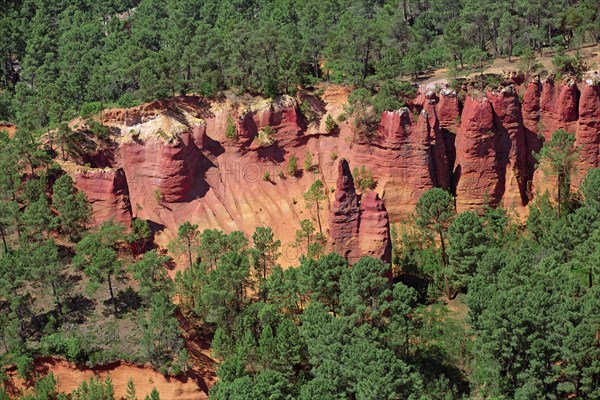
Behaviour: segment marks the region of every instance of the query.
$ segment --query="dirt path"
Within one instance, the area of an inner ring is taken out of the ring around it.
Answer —
[[[578,49],[570,50],[565,53],[571,56],[575,56],[578,50],[580,55],[586,62],[588,69],[596,69],[600,68],[600,45],[584,45]],[[484,69],[483,73],[492,74],[502,74],[506,71],[513,71],[519,69],[519,57],[513,57],[510,62],[507,58],[500,58],[496,59]],[[443,68],[434,71],[424,77],[419,83],[428,86],[435,86],[436,83],[442,83],[451,79],[448,68]],[[545,70],[549,71],[553,70],[552,59],[554,52],[544,52],[543,56],[537,55],[537,62],[541,63]],[[458,73],[459,76],[467,78],[472,77],[479,74],[479,71],[465,70],[464,73]]]

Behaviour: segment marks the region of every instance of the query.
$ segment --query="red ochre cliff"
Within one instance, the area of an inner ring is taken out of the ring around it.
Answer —
[[[422,194],[434,187],[446,188],[455,194],[457,210],[481,209],[486,202],[526,212],[526,205],[545,184],[533,156],[557,128],[575,133],[581,154],[576,183],[590,169],[600,166],[600,84],[597,75],[589,75],[581,82],[532,79],[491,91],[472,91],[461,101],[454,91],[447,89],[422,91],[408,108],[382,113],[378,128],[367,136],[358,136],[350,119],[327,133],[324,122],[329,114],[335,119],[343,112],[349,90],[338,86],[328,86],[320,99],[301,97],[304,102],[311,101],[317,118],[302,115],[297,99],[287,96],[274,100],[252,98],[212,102],[192,96],[146,104],[135,108],[107,110],[100,117],[101,122],[110,127],[115,142],[108,154],[100,152],[92,157],[91,168],[71,168],[67,170],[92,202],[96,224],[111,218],[128,225],[133,217],[147,219],[160,229],[157,240],[163,246],[172,238],[180,224],[188,220],[202,228],[215,228],[227,231],[238,230],[251,234],[257,226],[271,226],[283,244],[282,265],[293,265],[299,256],[293,242],[301,219],[317,220],[315,209],[304,202],[303,194],[317,178],[323,181],[328,198],[321,207],[320,218],[331,249],[337,250],[353,261],[364,255],[372,255],[389,261],[389,225],[407,217]],[[364,165],[378,183],[373,191],[357,193],[351,171]],[[291,155],[297,156],[300,173],[291,177],[285,170]],[[311,155],[314,171],[303,171],[304,160]]]

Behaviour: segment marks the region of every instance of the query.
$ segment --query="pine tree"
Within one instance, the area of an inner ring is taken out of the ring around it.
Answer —
[[[157,392],[156,388],[153,388],[150,394],[145,397],[145,400],[160,400],[160,396],[158,390]]]
[[[569,200],[571,176],[576,166],[576,161],[580,152],[575,146],[575,135],[567,132],[565,130],[559,129],[553,133],[550,141],[544,144],[540,152],[535,155],[540,167],[547,177],[556,177],[557,193],[558,215],[560,219],[565,205]]]
[[[64,232],[70,235],[72,239],[77,239],[87,228],[92,219],[92,209],[84,194],[76,191],[71,177],[65,174],[56,180],[53,186],[52,206],[57,210],[59,222],[61,227]]]
[[[416,206],[416,216],[417,214],[416,224],[428,234],[433,234],[438,236],[441,248],[441,256],[442,272],[446,294],[449,300],[452,296],[447,274],[447,267],[448,263],[446,247],[446,238],[448,228],[454,216],[454,207],[452,197],[449,193],[442,189],[438,188],[432,188],[419,199]]]
[[[135,385],[132,378],[131,377],[128,381],[126,390],[125,399],[128,400],[137,400],[136,392],[135,389]]]

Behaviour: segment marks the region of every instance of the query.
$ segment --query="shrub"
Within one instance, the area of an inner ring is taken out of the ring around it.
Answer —
[[[18,374],[24,379],[27,379],[33,370],[33,358],[28,354],[24,353],[15,358],[15,362],[17,369]]]
[[[337,128],[337,124],[331,115],[332,114],[328,114],[325,123],[325,129],[327,133],[331,133],[332,132]]]
[[[237,142],[238,138],[235,123],[231,115],[228,115],[226,123],[227,123],[225,135],[228,140],[232,141]]]
[[[332,161],[333,161],[337,160],[338,156],[338,153],[335,151],[333,151],[330,156],[331,160]]]
[[[300,103],[299,107],[301,112],[305,119],[308,123],[311,123],[315,121],[317,117],[317,115],[313,109],[312,108],[309,102],[304,101]]]
[[[337,117],[337,121],[341,123],[346,121],[347,119],[347,115],[346,113],[342,113]]]
[[[364,192],[368,190],[372,190],[375,188],[376,184],[371,172],[367,170],[364,165],[359,169],[358,167],[354,167],[353,174],[356,186],[360,191]]]
[[[108,127],[95,120],[88,120],[87,123],[89,131],[96,137],[99,139],[104,140],[108,140],[110,136],[110,131]]]
[[[501,86],[504,80],[505,79],[501,76],[496,74],[486,74],[483,79],[484,86],[490,89],[495,89]]]
[[[304,165],[304,170],[308,172],[312,171],[313,169],[313,158],[312,153],[308,152],[305,156]]]
[[[257,139],[260,146],[264,146],[264,147],[272,145],[275,141],[273,137],[272,137],[275,132],[270,126],[265,126],[258,134],[258,135]]]
[[[116,104],[119,108],[129,108],[134,107],[140,104],[139,100],[136,99],[132,93],[128,92],[125,92],[119,99]]]
[[[83,104],[80,111],[80,115],[85,118],[88,117],[98,114],[104,109],[104,103],[100,102],[89,102]]]
[[[266,97],[273,98],[277,97],[279,94],[279,87],[278,83],[275,79],[271,78],[269,78],[263,87],[263,93]]]
[[[60,332],[43,337],[41,344],[42,349],[48,354],[60,354],[64,356],[69,360],[75,362],[83,362],[88,360],[90,352],[89,346],[82,337],[71,335],[68,336]]]
[[[373,98],[373,106],[376,114],[380,114],[384,111],[391,111],[396,110],[402,107],[416,95],[417,87],[411,83],[403,82],[398,82],[390,80],[383,83],[378,93]]]
[[[296,176],[298,173],[298,160],[297,156],[293,155],[291,155],[288,161],[288,163],[286,167],[286,171],[288,175],[292,176]]]
[[[264,181],[265,181],[269,182],[270,180],[270,173],[269,171],[265,171],[262,178],[263,180]]]
[[[552,59],[552,63],[556,68],[558,73],[563,74],[569,74],[579,79],[581,78],[586,67],[578,52],[577,52],[575,57],[570,56],[566,55],[564,47],[560,46],[553,58]]]
[[[520,58],[519,64],[519,68],[528,76],[531,74],[538,72],[543,68],[543,65],[537,61],[534,51],[530,47],[526,47],[523,51]]]
[[[347,112],[353,116],[355,126],[359,135],[370,136],[375,132],[378,122],[378,117],[375,112],[371,100],[371,92],[364,88],[353,90],[348,99],[348,103]]]
[[[165,199],[165,197],[161,190],[160,189],[156,189],[153,193],[154,198],[156,202],[158,205],[162,205]]]

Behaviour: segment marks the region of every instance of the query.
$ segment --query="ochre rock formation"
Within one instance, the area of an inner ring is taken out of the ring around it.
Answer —
[[[573,133],[578,117],[578,103],[579,93],[577,85],[573,80],[569,80],[556,84],[552,79],[548,79],[542,83],[540,106],[541,124],[540,129],[546,141],[550,139],[553,132],[559,129],[564,129]]]
[[[344,158],[339,162],[338,171],[338,175],[334,195],[334,200],[330,209],[329,226],[329,233],[331,241],[331,249],[348,258],[351,262],[355,262],[360,256],[359,250],[357,244],[359,224],[359,216],[360,210],[354,182],[348,163]]]
[[[343,158],[338,165],[338,175],[333,203],[330,210],[329,225],[329,233],[331,241],[331,249],[346,257],[352,265],[361,257],[366,255],[382,259],[387,262],[391,262],[391,247],[388,214],[383,202],[375,191],[369,191],[361,196],[360,201],[356,191],[354,181],[347,161]]]
[[[457,156],[455,170],[457,178],[456,197],[456,205],[458,212],[483,206],[486,200],[492,205],[499,205],[504,189],[504,182],[500,172],[498,158],[498,146],[499,136],[494,129],[494,114],[491,102],[484,95],[474,98],[470,95],[466,98],[461,119],[461,123],[456,140],[456,152]]]
[[[375,191],[370,191],[362,196],[360,203],[360,221],[358,233],[358,247],[360,254],[370,256],[384,260],[386,262],[391,262],[391,247],[389,218],[384,204]]]
[[[514,86],[510,85],[498,91],[488,93],[487,97],[491,102],[494,114],[494,130],[498,136],[497,149],[497,159],[500,178],[504,180],[503,205],[507,208],[524,206],[527,202],[527,145],[520,102]]]
[[[440,174],[440,181],[443,185],[447,185],[448,179],[448,169],[447,160],[442,153],[435,150],[435,146],[444,146],[443,140],[439,140],[434,129],[430,125],[430,119],[428,113],[424,110],[418,114],[415,121],[411,112],[407,107],[391,112],[386,111],[382,113],[377,133],[371,139],[362,141],[356,148],[352,160],[356,166],[365,165],[367,169],[371,171],[378,181],[377,190],[381,193],[391,218],[397,220],[409,214],[422,194],[433,187],[440,186],[436,173]],[[434,160],[437,152],[442,159]]]
[[[73,174],[74,183],[77,189],[84,192],[92,206],[94,222],[98,224],[111,219],[115,222],[120,223],[127,227],[130,226],[132,217],[131,208],[129,197],[128,183],[124,171],[120,169],[89,169],[80,171]]]
[[[541,118],[541,108],[540,104],[541,94],[541,82],[536,78],[527,83],[522,102],[522,112],[523,124],[525,135],[527,154],[527,175],[528,181],[532,180],[535,169],[536,160],[533,155],[541,150],[543,143],[542,129],[540,120]]]
[[[600,79],[596,76],[585,79],[582,88],[579,104],[579,117],[575,132],[576,136],[576,145],[580,150],[580,155],[579,172],[575,180],[575,184],[579,182],[585,177],[585,173],[591,169],[600,167]]]
[[[365,253],[388,259],[386,224],[399,222],[414,211],[414,206],[423,193],[434,187],[446,188],[455,194],[457,210],[480,209],[486,203],[516,208],[517,212],[526,212],[526,205],[547,182],[536,169],[535,155],[554,130],[561,128],[574,133],[581,153],[576,184],[589,169],[600,166],[600,91],[596,75],[577,84],[572,80],[513,79],[498,90],[468,93],[463,103],[451,89],[421,91],[409,107],[382,113],[377,128],[361,136],[357,133],[350,116],[332,132],[325,132],[324,121],[328,114],[337,119],[343,111],[350,90],[331,85],[319,99],[303,93],[298,99],[287,96],[275,100],[255,98],[231,99],[215,102],[192,95],[154,102],[130,109],[107,110],[99,117],[102,123],[110,127],[115,145],[89,161],[92,166],[105,167],[106,173],[93,170],[76,174],[77,185],[93,202],[96,223],[112,218],[127,224],[132,217],[148,219],[158,228],[157,242],[163,246],[176,234],[178,225],[188,220],[203,229],[241,230],[249,236],[257,226],[271,226],[284,245],[284,266],[296,263],[295,233],[302,219],[317,220],[316,210],[304,202],[303,194],[317,178],[323,181],[328,198],[323,204],[319,216],[331,246],[353,261]],[[356,193],[350,170],[363,167],[373,175],[377,185],[372,193]],[[310,120],[300,112],[299,100],[314,106],[316,118]],[[300,171],[292,177],[285,171],[291,156],[297,157]],[[270,127],[271,139],[266,144],[257,138],[265,127]],[[226,138],[227,127],[233,123],[237,138]],[[303,170],[304,160],[313,158],[313,169]]]

